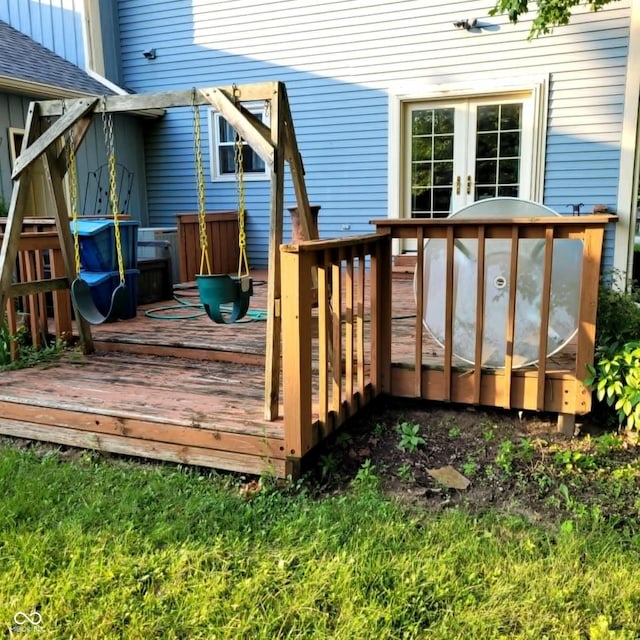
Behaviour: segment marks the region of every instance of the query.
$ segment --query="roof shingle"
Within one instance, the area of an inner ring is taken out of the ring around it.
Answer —
[[[26,35],[0,20],[0,75],[19,82],[34,83],[60,89],[67,89],[71,91],[95,95],[112,94],[111,90],[75,65],[41,45]]]

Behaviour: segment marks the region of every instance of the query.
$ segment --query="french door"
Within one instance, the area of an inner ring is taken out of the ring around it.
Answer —
[[[526,125],[531,112],[528,95],[503,97],[475,98],[451,101],[408,102],[404,104],[403,115],[404,145],[402,215],[406,217],[434,218],[445,217],[472,202],[490,197],[507,196],[529,198],[531,181],[523,178],[531,168],[531,127]]]

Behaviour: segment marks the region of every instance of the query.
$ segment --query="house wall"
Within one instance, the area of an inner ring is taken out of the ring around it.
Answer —
[[[596,14],[578,8],[570,24],[532,42],[526,41],[530,20],[511,26],[504,16],[488,18],[489,0],[459,0],[445,5],[437,0],[354,0],[350,2],[303,0],[252,2],[244,0],[221,2],[171,0],[118,0],[122,76],[125,85],[138,92],[280,79],[286,81],[311,201],[321,205],[320,234],[327,237],[370,231],[369,219],[386,217],[396,186],[389,181],[389,107],[392,95],[420,87],[470,83],[482,88],[501,80],[522,76],[547,75],[549,89],[543,202],[560,213],[569,213],[569,204],[583,202],[585,212],[601,202],[615,209],[617,197],[631,0],[619,0]],[[173,223],[176,212],[197,209],[197,195],[193,176],[192,119],[189,109],[173,112],[149,127],[146,145],[150,223],[165,226]],[[248,246],[253,264],[265,265],[268,228],[268,182],[247,182]],[[207,181],[208,209],[223,209],[235,206],[235,185]],[[453,28],[453,21],[478,18],[485,28],[470,32]],[[608,230],[604,263],[613,263],[613,234]],[[146,48],[156,48],[157,59],[147,61],[140,53]],[[289,184],[286,199],[293,203],[293,193]]]
[[[42,45],[81,68],[85,69],[85,57],[83,23],[84,17],[84,0],[4,0],[0,4],[0,20],[4,21]]]

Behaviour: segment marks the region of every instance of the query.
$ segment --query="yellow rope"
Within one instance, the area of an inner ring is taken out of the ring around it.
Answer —
[[[113,123],[111,114],[106,112],[106,96],[102,100],[103,112],[102,112],[104,136],[108,154],[109,180],[109,194],[110,208],[114,221],[114,231],[118,265],[120,284],[124,286],[125,280],[125,272],[120,230],[120,222],[119,201],[117,192],[115,148],[113,130]]]
[[[201,128],[200,111],[196,101],[196,90],[194,87],[192,101],[194,125],[194,146],[195,154],[196,176],[198,191],[198,208],[199,234],[201,255],[200,268],[199,274],[205,274],[204,269],[206,263],[206,275],[211,275],[211,268],[208,250],[208,242],[206,224],[206,212],[204,172],[201,148]]]

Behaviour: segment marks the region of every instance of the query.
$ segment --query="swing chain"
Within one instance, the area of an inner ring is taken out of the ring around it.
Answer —
[[[208,250],[208,243],[206,223],[205,185],[204,172],[201,148],[201,125],[200,112],[196,97],[196,90],[194,86],[192,94],[192,102],[194,126],[194,144],[197,186],[198,190],[198,209],[199,231],[201,253],[200,270],[200,274],[204,274],[204,267],[206,263],[206,274],[211,276],[211,268]]]
[[[71,214],[73,229],[74,255],[74,261],[76,276],[80,277],[81,263],[80,248],[78,226],[78,191],[77,164],[75,142],[73,135],[73,129],[69,129],[67,141],[69,147],[68,156],[69,188],[69,195]],[[62,109],[63,116],[66,110],[66,102],[63,100]]]
[[[114,140],[112,115],[107,110],[106,96],[102,96],[102,120],[104,137],[108,155],[109,181],[109,198],[111,213],[114,220],[114,231],[120,282],[122,286],[125,282],[125,274],[123,254],[121,245],[119,201],[117,190],[115,145]]]
[[[244,174],[244,141],[238,132],[235,133],[234,155],[236,186],[237,193],[239,226],[238,244],[240,252],[238,270],[238,278],[242,277],[244,267],[244,273],[248,276],[249,270],[246,246],[245,216],[246,212],[246,196]],[[233,96],[236,107],[239,105],[239,88],[234,83],[233,88]]]

